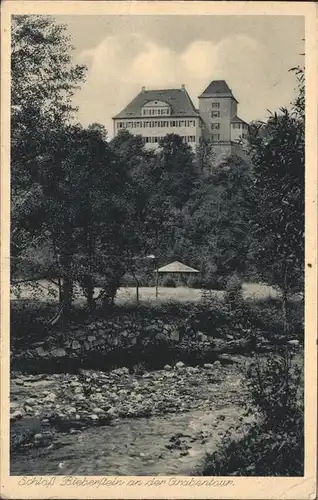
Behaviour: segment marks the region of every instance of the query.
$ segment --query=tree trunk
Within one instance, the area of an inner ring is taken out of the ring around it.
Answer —
[[[63,307],[64,317],[66,321],[69,319],[71,312],[72,308],[73,294],[73,283],[72,279],[67,276],[66,275],[63,279],[62,293],[63,299]]]

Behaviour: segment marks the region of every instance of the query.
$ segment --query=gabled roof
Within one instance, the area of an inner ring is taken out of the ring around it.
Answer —
[[[171,263],[158,269],[158,272],[183,273],[199,273],[199,271],[184,264],[178,261],[175,261]]]
[[[243,123],[247,125],[249,124],[237,116],[233,116],[235,117],[231,120],[231,123]]]
[[[228,86],[225,80],[213,80],[208,86],[199,97],[199,98],[212,97],[231,97],[237,101],[233,95],[231,90]]]
[[[143,90],[120,112],[113,118],[130,118],[141,117],[141,109],[148,101],[163,101],[171,106],[171,116],[178,117],[184,116],[187,117],[199,117],[199,113],[195,108],[190,97],[185,89],[164,89],[162,90]]]

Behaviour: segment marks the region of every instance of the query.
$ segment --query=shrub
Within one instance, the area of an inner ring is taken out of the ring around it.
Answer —
[[[216,475],[265,476],[300,476],[304,474],[304,419],[303,382],[300,369],[296,364],[290,352],[286,350],[262,362],[257,357],[247,370],[247,382],[251,399],[246,412],[255,414],[255,408],[259,411],[261,420],[254,424],[240,440],[232,439],[230,432],[218,451],[207,457],[203,474],[210,476]]]
[[[253,403],[260,411],[269,427],[273,430],[285,427],[302,412],[301,398],[301,387],[300,383],[301,377],[301,369],[293,360],[293,356],[289,350],[285,348],[282,352],[272,356],[262,363],[258,357],[252,362],[247,370],[247,384]]]
[[[194,289],[202,289],[202,279],[199,278],[194,276],[191,276],[187,281],[187,286]]]
[[[174,280],[170,277],[167,277],[163,279],[162,286],[164,287],[168,287],[175,288],[176,286],[176,284]]]
[[[241,302],[242,302],[243,298],[242,289],[242,281],[240,277],[236,274],[234,274],[230,277],[229,277],[226,283],[226,286],[225,301],[234,306]]]

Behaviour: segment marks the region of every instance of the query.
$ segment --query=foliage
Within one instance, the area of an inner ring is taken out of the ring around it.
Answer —
[[[170,277],[165,277],[167,278],[164,278],[162,282],[162,286],[165,287],[175,288],[176,286],[175,280],[174,279]]]
[[[12,272],[17,272],[20,256],[30,244],[41,245],[44,239],[40,222],[43,214],[43,192],[37,179],[44,159],[50,156],[47,140],[51,134],[57,131],[69,121],[74,111],[71,101],[73,95],[83,80],[85,67],[72,64],[69,40],[65,26],[56,24],[52,17],[25,15],[17,15],[12,18],[11,84],[11,222],[12,226],[11,237],[11,264]]]
[[[299,86],[299,92],[292,111],[281,109],[279,114],[273,113],[265,124],[255,124],[251,127],[250,140],[250,152],[254,166],[254,181],[253,192],[258,209],[254,211],[252,219],[253,241],[251,253],[260,274],[267,282],[279,287],[283,292],[284,307],[286,307],[286,298],[294,287],[303,288],[304,235],[304,189],[305,178],[304,174],[305,160],[304,85],[304,72],[300,69],[296,69]]]
[[[274,432],[278,431],[282,428],[288,429],[287,423],[296,419],[303,413],[303,407],[298,403],[299,398],[301,375],[301,368],[295,363],[293,363],[293,358],[288,349],[284,348],[282,352],[270,357],[263,364],[257,356],[252,364],[251,363],[247,371],[247,386],[253,403],[261,413],[268,428]]]
[[[267,476],[300,476],[304,474],[304,412],[301,375],[301,370],[288,351],[284,349],[282,353],[265,361],[257,358],[247,371],[247,383],[251,401],[247,414],[255,414],[255,410],[260,412],[257,419],[243,435],[240,439],[236,440],[229,431],[224,442],[217,452],[207,457],[204,469],[203,475]]]
[[[226,286],[225,301],[234,307],[242,302],[243,298],[242,285],[242,281],[240,277],[236,274],[233,274],[227,281]]]

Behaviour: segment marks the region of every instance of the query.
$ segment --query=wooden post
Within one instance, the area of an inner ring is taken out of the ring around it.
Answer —
[[[156,270],[156,298],[158,298],[158,267]]]

